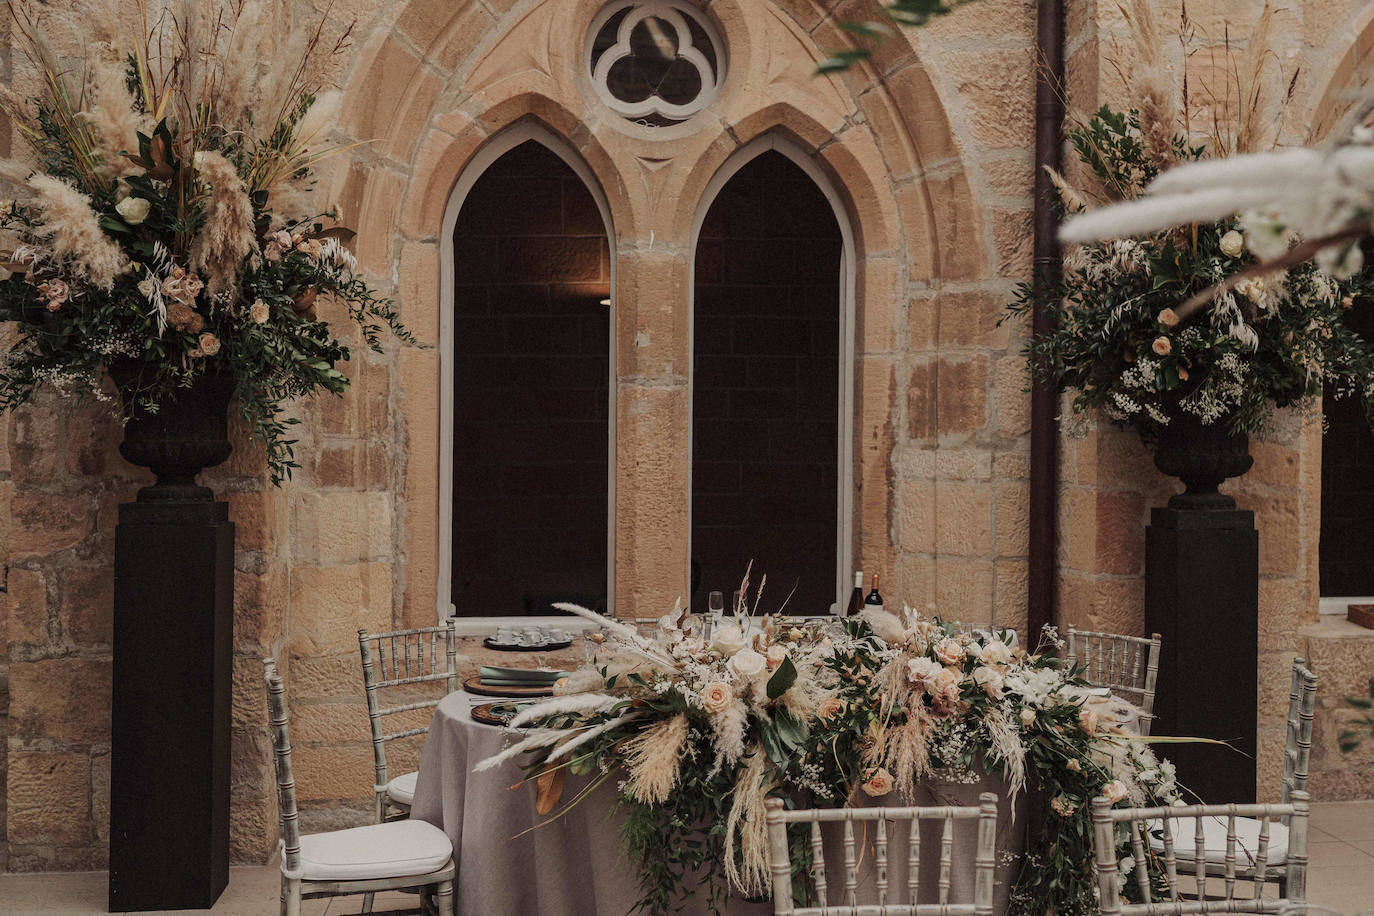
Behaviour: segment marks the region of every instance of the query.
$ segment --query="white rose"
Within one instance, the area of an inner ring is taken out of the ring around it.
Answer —
[[[1036,720],[1036,715],[1033,709],[1024,706],[1020,711],[1019,717],[1023,728],[1027,728],[1033,725]]]
[[[714,630],[711,647],[725,656],[732,656],[742,650],[745,645],[745,637],[738,626],[730,625],[722,625]]]
[[[1002,674],[996,669],[985,664],[974,669],[972,676],[974,683],[980,687],[991,697],[996,698],[1002,694],[1004,686],[1004,679]]]
[[[116,204],[115,211],[130,225],[138,225],[144,222],[150,212],[151,204],[148,200],[138,197],[128,197]]]
[[[779,664],[787,657],[788,651],[785,646],[778,644],[774,644],[767,649],[767,660],[773,667]]]
[[[1223,234],[1220,240],[1220,248],[1223,253],[1229,257],[1237,257],[1241,255],[1245,246],[1245,242],[1244,237],[1241,232],[1233,229]]]
[[[732,671],[745,679],[752,680],[766,672],[766,659],[762,654],[746,648],[734,653],[728,664]]]
[[[268,320],[270,312],[269,307],[263,300],[259,299],[250,306],[250,317],[253,322],[259,324],[263,324]]]
[[[979,654],[980,661],[988,665],[1005,665],[1011,663],[1012,655],[1010,648],[1000,640],[991,640],[984,645]]]
[[[914,684],[928,685],[933,684],[944,669],[940,664],[926,657],[909,660],[907,664],[909,681]]]

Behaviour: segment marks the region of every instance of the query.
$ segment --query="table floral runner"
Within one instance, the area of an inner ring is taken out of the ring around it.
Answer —
[[[622,839],[638,870],[643,911],[663,914],[697,891],[717,905],[728,893],[754,898],[771,892],[763,799],[779,795],[792,807],[835,806],[894,793],[912,800],[923,781],[973,781],[986,771],[1001,777],[1013,798],[1033,784],[1044,807],[1015,885],[1010,911],[1037,914],[1093,909],[1091,828],[1086,802],[1100,793],[1122,804],[1170,803],[1178,798],[1170,764],[1158,762],[1144,740],[1102,719],[1082,677],[1055,655],[1062,644],[1049,628],[1032,651],[1016,645],[1010,630],[969,633],[907,609],[899,615],[875,610],[825,629],[792,627],[768,618],[718,626],[709,642],[686,629],[687,614],[669,614],[657,639],[573,605],[559,606],[604,625],[608,638],[598,659],[560,683],[556,697],[527,709],[511,724],[527,727],[521,739],[477,766],[485,770],[517,758],[546,789],[570,772],[590,779],[564,806],[576,806],[600,785],[613,781],[624,815]],[[793,844],[795,894],[809,900],[809,845],[799,831]]]

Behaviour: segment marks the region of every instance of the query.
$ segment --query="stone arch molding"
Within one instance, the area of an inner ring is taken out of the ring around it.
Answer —
[[[815,62],[846,39],[830,24],[825,0],[716,0],[707,7],[725,41],[729,64],[715,104],[682,124],[656,129],[635,126],[597,101],[586,72],[583,37],[606,0],[521,0],[497,17],[492,4],[412,0],[376,28],[349,80],[344,110],[356,113],[355,137],[376,141],[351,155],[350,167],[335,173],[335,197],[359,215],[360,263],[376,275],[398,278],[402,317],[427,332],[397,359],[401,383],[397,436],[411,443],[404,469],[405,606],[435,605],[440,521],[433,504],[440,474],[435,388],[440,386],[446,216],[457,188],[479,159],[527,129],[579,170],[589,188],[599,189],[617,262],[614,364],[620,437],[655,435],[685,445],[667,425],[651,431],[649,417],[669,416],[676,396],[685,408],[691,357],[685,315],[688,259],[699,202],[725,164],[756,140],[781,144],[824,179],[852,232],[857,292],[855,410],[864,428],[856,431],[855,477],[864,499],[853,508],[856,526],[882,540],[893,527],[893,497],[888,476],[896,426],[897,367],[889,332],[904,283],[934,290],[945,279],[981,278],[993,260],[952,130],[933,86],[906,37],[892,40],[878,63],[837,78],[814,78]],[[649,529],[683,529],[687,514],[633,518],[631,484],[624,446],[617,446],[616,523],[632,529],[615,548],[616,594],[624,594],[636,568],[687,569],[686,554],[634,556]],[[677,588],[634,595],[646,608],[671,606]],[[690,488],[670,474],[652,486],[675,492]]]

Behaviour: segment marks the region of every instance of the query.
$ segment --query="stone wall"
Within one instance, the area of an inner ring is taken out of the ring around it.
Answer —
[[[357,17],[353,51],[331,75],[347,93],[337,139],[370,141],[334,159],[320,185],[360,234],[355,248],[364,271],[394,296],[417,342],[354,355],[349,394],[299,406],[301,471],[281,490],[264,482],[260,456],[242,440],[229,464],[209,475],[237,523],[233,856],[259,862],[271,853],[275,826],[259,657],[281,657],[291,699],[298,780],[306,826],[359,822],[370,808],[372,773],[355,630],[433,624],[440,587],[440,274],[448,196],[476,152],[507,130],[527,127],[576,153],[607,200],[613,226],[616,425],[614,585],[619,614],[659,614],[687,589],[691,354],[687,329],[696,208],[715,174],[771,147],[809,166],[840,196],[857,242],[853,524],[855,566],[883,573],[886,597],[954,617],[1025,626],[1028,506],[1028,401],[1019,351],[1025,328],[997,319],[1030,265],[1034,9],[1032,0],[983,0],[878,47],[873,60],[840,77],[814,78],[815,61],[849,41],[834,20],[874,18],[869,0],[717,0],[704,4],[728,42],[729,73],[715,106],[688,126],[646,129],[604,110],[589,92],[577,49],[600,0],[412,0],[406,4],[356,0],[335,5],[328,37]],[[116,507],[145,479],[116,456],[117,428],[101,412],[45,399],[6,418],[0,458],[0,544],[4,544],[6,651],[0,654],[0,711],[8,706],[5,792],[0,797],[9,869],[96,868],[105,861],[112,534]],[[1297,630],[1315,617],[1319,422],[1290,417],[1256,447],[1257,469],[1233,488],[1261,526],[1262,764],[1272,790],[1288,657],[1307,650],[1334,693],[1323,695],[1323,730],[1341,718],[1333,697],[1353,685],[1362,647],[1315,646]],[[1144,520],[1169,491],[1131,435],[1104,428],[1063,443],[1060,605],[1064,620],[1126,631],[1139,630]],[[1335,0],[1286,13],[1304,104],[1325,104],[1360,71],[1369,15],[1356,0]],[[1112,4],[1069,0],[1070,107],[1086,112],[1118,91],[1105,50],[1121,28]],[[1365,761],[1322,751],[1313,784],[1344,795],[1371,795]],[[1188,12],[1209,24],[1254,17],[1255,3],[1222,0]],[[413,764],[416,746],[392,754],[393,766]]]

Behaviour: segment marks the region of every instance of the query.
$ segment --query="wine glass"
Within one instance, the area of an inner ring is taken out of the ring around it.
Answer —
[[[712,633],[720,627],[724,613],[724,600],[722,591],[710,591],[708,598],[708,611]]]

